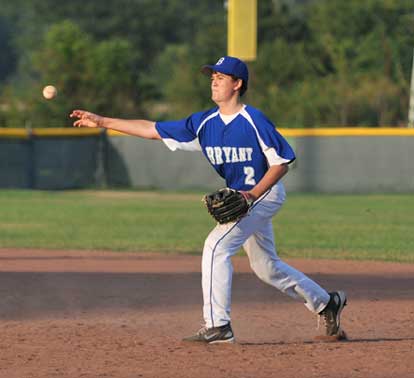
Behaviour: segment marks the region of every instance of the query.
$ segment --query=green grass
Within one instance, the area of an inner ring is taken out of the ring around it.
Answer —
[[[281,212],[274,220],[276,234],[280,238],[279,247],[280,254],[297,257],[310,257],[367,260],[381,260],[407,262],[414,262],[414,197],[410,195],[390,195],[290,195]]]
[[[51,192],[2,190],[0,194],[0,247],[18,247],[72,249],[92,249],[120,251],[147,251],[201,253],[204,240],[214,223],[202,206],[201,199],[202,193],[87,191]],[[274,219],[274,224],[279,255],[287,257],[381,260],[407,262],[414,262],[414,198],[410,195],[330,195],[290,194],[284,207]]]

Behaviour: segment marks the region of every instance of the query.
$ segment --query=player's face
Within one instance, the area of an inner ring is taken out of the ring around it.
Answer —
[[[241,85],[241,80],[235,79],[229,75],[217,72],[213,72],[211,76],[211,82],[212,100],[218,104],[228,101],[236,95],[237,89],[239,89]]]

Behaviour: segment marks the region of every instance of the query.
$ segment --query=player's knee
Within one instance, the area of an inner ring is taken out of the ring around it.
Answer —
[[[252,261],[251,260],[250,265],[252,269],[258,278],[266,283],[268,283],[272,282],[272,278],[274,277],[276,273],[275,271],[274,262],[270,261],[260,260],[256,260],[258,261]]]
[[[262,264],[253,264],[255,263],[251,264],[251,267],[253,271],[259,279],[267,283],[269,280],[270,275],[269,274],[267,270],[267,269],[264,268]]]

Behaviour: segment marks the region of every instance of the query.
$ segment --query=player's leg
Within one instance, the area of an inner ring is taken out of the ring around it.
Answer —
[[[274,241],[273,230],[271,221],[270,221],[248,239],[243,246],[249,258],[252,269],[261,280],[271,285],[295,299],[302,300],[307,308],[311,311],[317,314],[323,310],[329,302],[330,298],[329,294],[320,286],[304,274],[281,260],[276,253]]]
[[[211,232],[207,238],[204,245],[202,260],[202,282],[204,306],[203,307],[203,315],[205,322],[208,327],[218,327],[230,322],[231,293],[233,269],[231,258],[241,247],[249,235],[242,233],[235,223],[225,225],[217,225]]]
[[[249,235],[241,234],[237,227],[237,223],[232,223],[227,225],[217,225],[210,233],[205,242],[203,251],[202,262],[202,279],[203,299],[204,303],[203,308],[203,316],[205,324],[195,335],[184,338],[184,341],[191,341],[209,343],[217,343],[234,342],[234,337],[230,321],[231,292],[233,268],[231,260],[231,256],[237,252]]]
[[[203,314],[206,326],[209,328],[220,327],[230,322],[230,312],[232,277],[233,270],[231,258],[241,247],[251,235],[262,228],[271,218],[275,212],[282,204],[285,196],[283,186],[278,186],[257,201],[247,216],[243,218],[238,222],[224,225],[217,225],[211,232],[207,238],[203,249],[202,266],[202,282],[204,306],[203,307]]]
[[[303,283],[306,279],[310,281],[306,276],[290,267],[278,259],[274,247],[273,232],[268,233],[268,225],[271,221],[272,216],[278,211],[284,201],[284,192],[282,187],[277,186],[255,203],[249,214],[239,222],[226,225],[217,225],[208,236],[204,246],[202,262],[202,282],[204,306],[203,311],[205,326],[196,335],[186,339],[190,341],[200,341],[207,342],[211,336],[212,342],[232,342],[234,338],[230,324],[231,291],[233,267],[230,259],[252,235],[265,229],[265,235],[270,235],[258,250],[273,251],[268,255],[264,254],[264,260],[272,265],[276,261],[277,270],[273,267],[269,270],[261,268],[254,268],[263,271],[262,277],[271,276],[280,270],[294,282],[298,290],[289,289],[288,285],[285,290],[293,296],[304,299],[306,294],[301,293],[299,282]],[[260,265],[258,257],[263,253],[253,252],[249,255],[254,256],[255,266]],[[329,302],[329,295],[322,289],[318,287],[312,291],[320,291],[328,296],[325,300],[325,304]],[[309,291],[312,283],[317,286],[313,281],[304,286],[308,288],[305,293]],[[279,282],[276,286],[281,284],[280,276],[272,282]],[[313,300],[313,307],[324,307],[316,305],[316,300]]]
[[[326,335],[336,335],[340,333],[340,314],[346,304],[346,295],[342,291],[329,293],[304,274],[285,263],[278,256],[276,250],[272,225],[271,220],[268,216],[269,210],[273,205],[274,215],[278,212],[281,206],[271,196],[262,203],[259,203],[249,218],[249,222],[256,222],[260,227],[247,239],[243,246],[249,257],[250,263],[252,268],[259,277],[264,281],[292,297],[303,301],[309,310],[319,315],[324,325]],[[261,222],[262,219],[266,219],[264,223]],[[244,224],[241,222],[240,227]]]

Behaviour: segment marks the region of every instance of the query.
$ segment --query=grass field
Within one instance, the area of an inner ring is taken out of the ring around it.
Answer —
[[[0,247],[16,247],[70,249],[85,249],[123,251],[145,251],[201,253],[204,240],[214,223],[202,206],[201,199],[202,193],[143,192],[125,191],[80,191],[54,192],[1,190],[0,195]],[[290,194],[284,208],[274,219],[274,224],[279,254],[284,257],[384,260],[414,263],[414,197],[410,195],[336,195]]]

